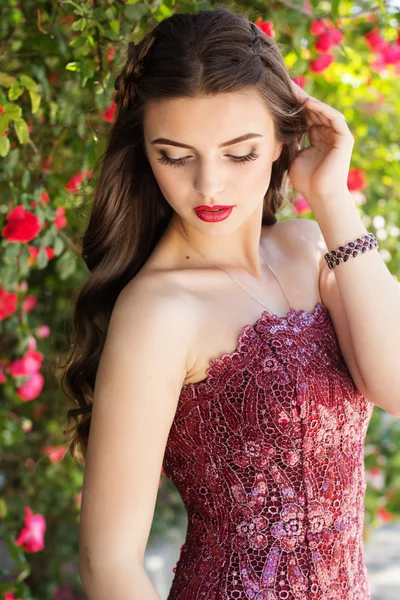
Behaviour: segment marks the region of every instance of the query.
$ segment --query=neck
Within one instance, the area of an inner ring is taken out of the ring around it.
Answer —
[[[241,258],[234,259],[238,254],[238,243],[233,240],[233,234],[231,245],[227,236],[216,238],[213,236],[201,236],[196,232],[197,235],[188,235],[180,222],[171,222],[170,226],[176,231],[186,247],[184,251],[188,250],[188,246],[194,250],[193,258],[199,259],[201,263],[207,262],[225,270],[226,269],[235,272],[245,271],[258,280],[262,281],[262,265],[270,267],[261,246],[261,227],[258,238],[251,236],[249,244],[249,237],[245,236],[244,250]],[[217,256],[217,249],[222,247]],[[252,242],[252,240],[258,240],[258,242]],[[228,251],[231,246],[232,252]],[[260,254],[263,259],[260,261]]]

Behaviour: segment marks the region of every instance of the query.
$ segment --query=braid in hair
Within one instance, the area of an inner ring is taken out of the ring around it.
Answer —
[[[260,78],[263,70],[262,63],[267,66],[269,70],[275,74],[278,79],[280,78],[280,72],[277,70],[276,65],[280,61],[279,52],[279,45],[278,41],[273,44],[270,43],[269,38],[259,27],[252,22],[250,22],[250,27],[254,37],[252,42],[247,45],[253,50],[255,57],[260,58],[261,66],[259,74]],[[264,51],[268,49],[268,53]]]
[[[250,25],[254,37],[252,41],[249,45],[249,46],[254,52],[256,56],[260,56],[264,49],[264,42],[263,38],[260,34],[259,36],[261,30],[260,30],[258,26],[251,22]]]
[[[114,84],[114,88],[117,92],[114,97],[114,101],[117,106],[118,114],[122,111],[127,110],[134,100],[136,96],[136,86],[143,74],[145,69],[145,60],[151,47],[156,39],[153,31],[148,34],[137,44],[131,40],[128,44],[127,57],[124,67],[116,79]]]

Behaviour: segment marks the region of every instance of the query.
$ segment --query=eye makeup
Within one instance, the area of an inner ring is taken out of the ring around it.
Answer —
[[[169,157],[162,151],[162,157],[157,159],[160,164],[171,165],[169,166],[179,167],[184,165],[190,159],[186,157],[178,159],[172,159]],[[256,160],[260,156],[253,149],[250,153],[239,157],[230,155],[231,161],[237,164],[242,164],[247,162]]]

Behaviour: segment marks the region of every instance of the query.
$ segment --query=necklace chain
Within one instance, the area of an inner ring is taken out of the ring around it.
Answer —
[[[204,254],[189,241],[186,235],[187,234],[183,235],[174,225],[172,225],[177,232],[181,235],[190,246],[210,262],[222,270],[230,276],[244,292],[254,299],[258,303],[266,309],[272,314],[273,314],[271,310],[264,304],[260,301],[244,288],[241,284],[231,273],[221,266],[207,258]],[[274,271],[266,259],[262,251],[260,246],[259,250],[265,262],[277,280],[283,291],[284,292],[282,287]],[[284,294],[291,308],[293,307],[290,302],[285,293]]]

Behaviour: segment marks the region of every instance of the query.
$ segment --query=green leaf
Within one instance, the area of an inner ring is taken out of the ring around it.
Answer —
[[[149,10],[145,4],[139,3],[141,4],[125,5],[124,11],[126,18],[130,21],[139,21],[143,16],[148,14]]]
[[[41,102],[41,97],[39,93],[29,90],[29,92],[28,92],[30,96],[32,108],[32,114],[35,114],[38,110],[40,106]]]
[[[19,271],[21,276],[24,277],[30,272],[30,267],[28,263],[28,261],[31,257],[28,249],[26,245],[25,244],[21,244],[21,250],[19,258]]]
[[[298,57],[295,51],[292,50],[285,55],[284,58],[285,63],[288,69],[292,69],[293,65],[298,61]]]
[[[38,269],[42,269],[46,267],[48,263],[48,260],[44,245],[40,246],[40,250],[36,260],[37,265]]]
[[[9,242],[7,244],[3,254],[5,261],[14,261],[18,256],[20,251],[21,245],[20,243],[16,242]]]
[[[6,288],[6,289],[11,288],[14,284],[18,277],[18,266],[16,262],[12,263],[6,265],[1,271],[2,286]]]
[[[10,141],[8,137],[0,137],[0,156],[4,158],[5,157],[7,156],[10,150]]]
[[[118,35],[120,30],[119,21],[117,20],[113,20],[109,23],[111,30],[112,30],[114,34]]]
[[[19,118],[14,120],[14,124],[17,136],[21,144],[25,144],[28,143],[29,139],[29,133],[28,126],[25,120],[21,118]]]
[[[104,16],[110,21],[112,21],[114,19],[115,15],[115,11],[114,7],[109,7],[102,15],[102,17],[104,13]]]
[[[8,513],[8,507],[6,502],[4,498],[0,498],[0,519],[4,519],[7,515]]]
[[[87,23],[87,19],[86,18],[83,18],[79,19],[72,24],[71,29],[74,31],[83,31],[86,27]]]
[[[171,16],[173,11],[167,6],[163,3],[161,3],[158,8],[158,12],[157,13],[156,18],[160,21]]]
[[[27,190],[30,185],[31,181],[31,175],[29,170],[27,169],[25,169],[23,173],[21,183],[22,189]]]
[[[75,8],[74,13],[80,15],[78,16],[82,16],[85,14],[82,8],[77,5],[74,1],[70,0],[63,0],[63,3],[66,4],[70,4]]]
[[[29,76],[23,74],[20,76],[20,80],[21,84],[29,90],[33,92],[37,92],[38,88],[38,84]]]
[[[384,0],[377,0],[378,3],[381,9],[382,16],[383,18],[386,14],[386,8]]]
[[[48,215],[48,207],[39,203],[35,210],[36,214],[37,217],[42,221],[43,221],[49,218]]]
[[[58,236],[55,241],[53,247],[54,251],[56,256],[59,256],[61,254],[65,247],[65,243],[63,239],[62,238]]]
[[[75,62],[69,62],[71,63],[67,63],[67,64],[65,67],[66,70],[73,71],[80,71],[80,67],[79,63]]]
[[[107,9],[104,13],[104,8],[102,7],[97,7],[92,10],[92,18],[97,20],[101,19],[105,19],[104,18],[105,15],[108,20],[111,20],[113,17],[114,12],[115,14],[115,10],[111,8]],[[109,11],[111,11],[112,16],[108,16]]]
[[[0,114],[0,136],[2,136],[6,131],[8,127],[9,123],[9,118],[4,115],[5,114]]]
[[[15,546],[15,539],[10,532],[5,529],[2,534],[6,540],[7,544],[7,548],[10,555],[14,562],[18,564],[26,564],[26,559],[21,546]]]
[[[78,36],[73,39],[69,42],[70,47],[77,49],[80,49],[86,46],[87,44],[88,38],[84,36]]]
[[[81,70],[84,80],[90,79],[94,76],[95,70],[94,64],[93,60],[88,58],[89,59],[84,59],[81,63]]]
[[[332,16],[335,21],[339,16],[339,14],[340,0],[331,0],[331,6]]]
[[[30,567],[27,567],[20,572],[16,579],[17,582],[21,582],[29,576],[31,572]]]
[[[46,246],[52,245],[54,242],[56,234],[54,230],[54,228],[50,227],[44,234],[41,238],[41,243]]]
[[[56,262],[56,270],[59,275],[61,280],[65,280],[66,279],[75,272],[76,268],[76,255],[72,251],[68,249],[60,256]]]
[[[11,87],[8,94],[8,99],[12,101],[13,101],[19,98],[24,92],[24,87],[20,85],[19,81],[15,81]]]
[[[22,111],[21,107],[16,104],[12,103],[8,103],[3,106],[4,111],[4,114],[11,120],[21,117],[22,113]]]
[[[94,25],[95,25],[97,29],[98,29],[101,36],[105,35],[105,30],[101,22],[99,21],[95,21]]]
[[[11,87],[16,80],[17,79],[13,76],[8,74],[9,73],[0,72],[0,85],[6,87]]]

